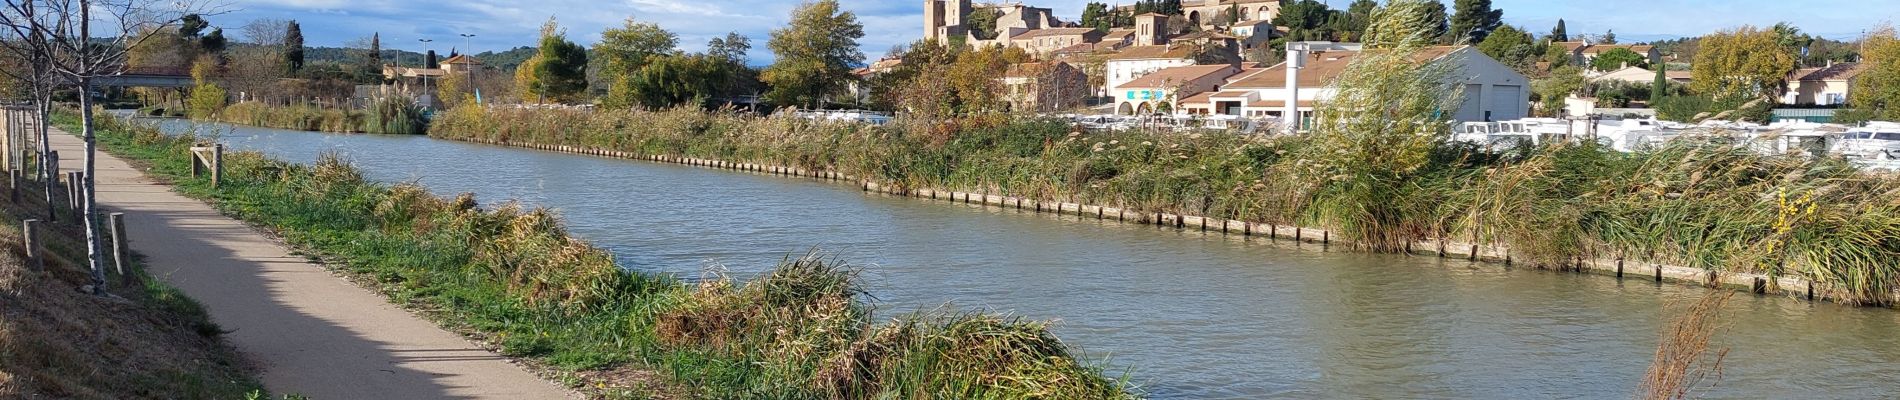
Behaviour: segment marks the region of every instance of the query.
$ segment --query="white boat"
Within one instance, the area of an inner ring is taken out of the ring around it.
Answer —
[[[1871,123],[1867,126],[1847,130],[1829,149],[1831,153],[1840,155],[1851,161],[1862,162],[1879,162],[1884,165],[1886,161],[1900,160],[1900,124],[1884,123]]]

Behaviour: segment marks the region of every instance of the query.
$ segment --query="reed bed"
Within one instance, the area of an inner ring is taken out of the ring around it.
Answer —
[[[678,395],[717,398],[1120,398],[1135,396],[1130,384],[1108,378],[1054,337],[1044,323],[979,313],[919,313],[884,322],[874,321],[852,266],[814,254],[787,259],[765,275],[745,281],[722,277],[690,285],[675,278],[622,269],[607,251],[570,237],[554,212],[506,203],[483,208],[471,194],[443,199],[414,184],[385,185],[371,182],[341,158],[327,155],[311,166],[286,163],[249,152],[227,154],[223,186],[212,188],[207,181],[191,177],[182,154],[202,137],[161,135],[154,128],[104,120],[100,136],[105,149],[153,164],[150,172],[173,180],[181,192],[210,200],[230,214],[277,231],[290,242],[334,259],[336,266],[372,280],[399,303],[424,304],[449,323],[483,333],[510,355],[534,358],[576,376],[625,376],[614,371],[653,369],[670,380],[635,390],[627,381],[570,381],[598,397],[643,397]]]
[[[1652,152],[1622,153],[1596,145],[1561,144],[1498,153],[1439,139],[1412,146],[1406,162],[1378,168],[1341,169],[1392,160],[1391,146],[1350,147],[1327,135],[1263,138],[1213,132],[1083,131],[1061,121],[1024,117],[988,122],[902,122],[881,127],[693,109],[604,111],[465,107],[449,110],[432,123],[429,134],[441,138],[505,143],[589,147],[640,154],[683,156],[837,171],[903,187],[979,192],[1266,223],[1292,223],[1334,230],[1341,239],[1375,251],[1402,251],[1406,242],[1446,239],[1507,247],[1517,263],[1565,269],[1582,259],[1618,258],[1723,271],[1799,277],[1819,283],[1818,291],[1856,305],[1892,305],[1900,271],[1900,187],[1892,176],[1861,171],[1840,160],[1762,154],[1724,140],[1678,140]]]
[[[244,102],[228,106],[216,114],[215,120],[228,123],[291,130],[345,133],[423,134],[427,124],[423,111],[410,100],[402,98],[388,98],[376,101],[368,110],[345,109],[304,104],[283,106],[269,105],[256,102]]]

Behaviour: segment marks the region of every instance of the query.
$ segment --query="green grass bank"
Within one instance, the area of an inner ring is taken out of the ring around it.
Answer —
[[[312,165],[287,164],[252,152],[227,154],[223,186],[213,189],[206,180],[189,177],[185,148],[210,138],[164,135],[149,127],[102,118],[100,142],[111,153],[149,163],[149,174],[173,181],[178,191],[210,201],[227,213],[275,231],[291,243],[326,257],[333,266],[370,281],[395,301],[423,309],[445,324],[479,333],[510,356],[530,358],[560,373],[564,381],[597,397],[820,398],[1132,398],[1128,383],[1107,377],[1052,335],[1045,323],[983,313],[915,314],[874,322],[852,266],[814,255],[789,259],[766,274],[746,281],[718,279],[697,283],[621,269],[608,252],[568,236],[554,212],[505,203],[483,207],[470,195],[442,199],[415,185],[378,185],[333,156]]]
[[[1684,139],[1650,152],[1620,153],[1595,145],[1559,145],[1495,154],[1471,146],[1444,142],[1404,143],[1420,151],[1363,151],[1371,139],[1342,134],[1252,139],[1219,133],[1083,132],[1059,121],[994,116],[950,121],[907,121],[880,127],[695,110],[544,110],[462,107],[438,115],[429,132],[438,138],[504,143],[589,147],[640,154],[681,156],[836,171],[902,187],[979,192],[1253,222],[1296,224],[1332,230],[1338,238],[1368,250],[1398,252],[1411,242],[1447,239],[1505,247],[1516,262],[1546,268],[1572,268],[1579,259],[1615,258],[1717,271],[1800,277],[1817,283],[1828,296],[1861,305],[1893,305],[1900,265],[1900,180],[1859,170],[1840,160],[1759,154],[1718,139]]]

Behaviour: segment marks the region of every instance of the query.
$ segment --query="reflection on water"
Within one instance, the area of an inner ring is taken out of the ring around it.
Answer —
[[[1651,358],[1664,303],[1694,300],[1703,290],[1640,281],[1496,267],[1434,258],[1352,253],[1171,229],[862,193],[853,186],[700,168],[515,149],[405,136],[341,135],[236,127],[222,137],[227,144],[306,164],[325,151],[343,154],[376,180],[419,182],[444,195],[471,191],[490,204],[510,199],[560,210],[575,234],[613,251],[630,268],[695,277],[711,265],[745,276],[816,247],[864,267],[870,291],[887,314],[948,307],[999,310],[1033,318],[1059,320],[1058,335],[1116,368],[1129,368],[1152,395],[1165,398],[1628,398]],[[1737,295],[1718,344],[1731,347],[1719,387],[1704,395],[1717,398],[1886,397],[1900,391],[1899,314],[1887,309],[1858,309],[1784,298]],[[182,130],[190,123],[165,120],[168,130]]]

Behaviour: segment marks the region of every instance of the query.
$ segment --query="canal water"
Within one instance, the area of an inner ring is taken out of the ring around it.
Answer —
[[[1057,335],[1118,372],[1126,371],[1155,398],[1629,398],[1649,364],[1664,321],[1663,306],[1693,302],[1707,290],[1635,280],[1520,269],[1434,258],[1368,254],[1289,243],[864,193],[852,185],[673,165],[507,148],[409,136],[342,135],[168,121],[159,122],[169,131],[217,131],[228,145],[306,164],[325,152],[340,153],[375,179],[388,182],[416,181],[445,196],[472,191],[489,206],[509,199],[559,210],[575,234],[612,251],[630,268],[695,278],[714,268],[746,277],[815,248],[861,267],[882,314],[941,309],[995,311],[1058,322]],[[1716,345],[1729,348],[1717,386],[1699,393],[1703,398],[1890,398],[1900,391],[1900,312],[1741,294],[1732,300]]]

